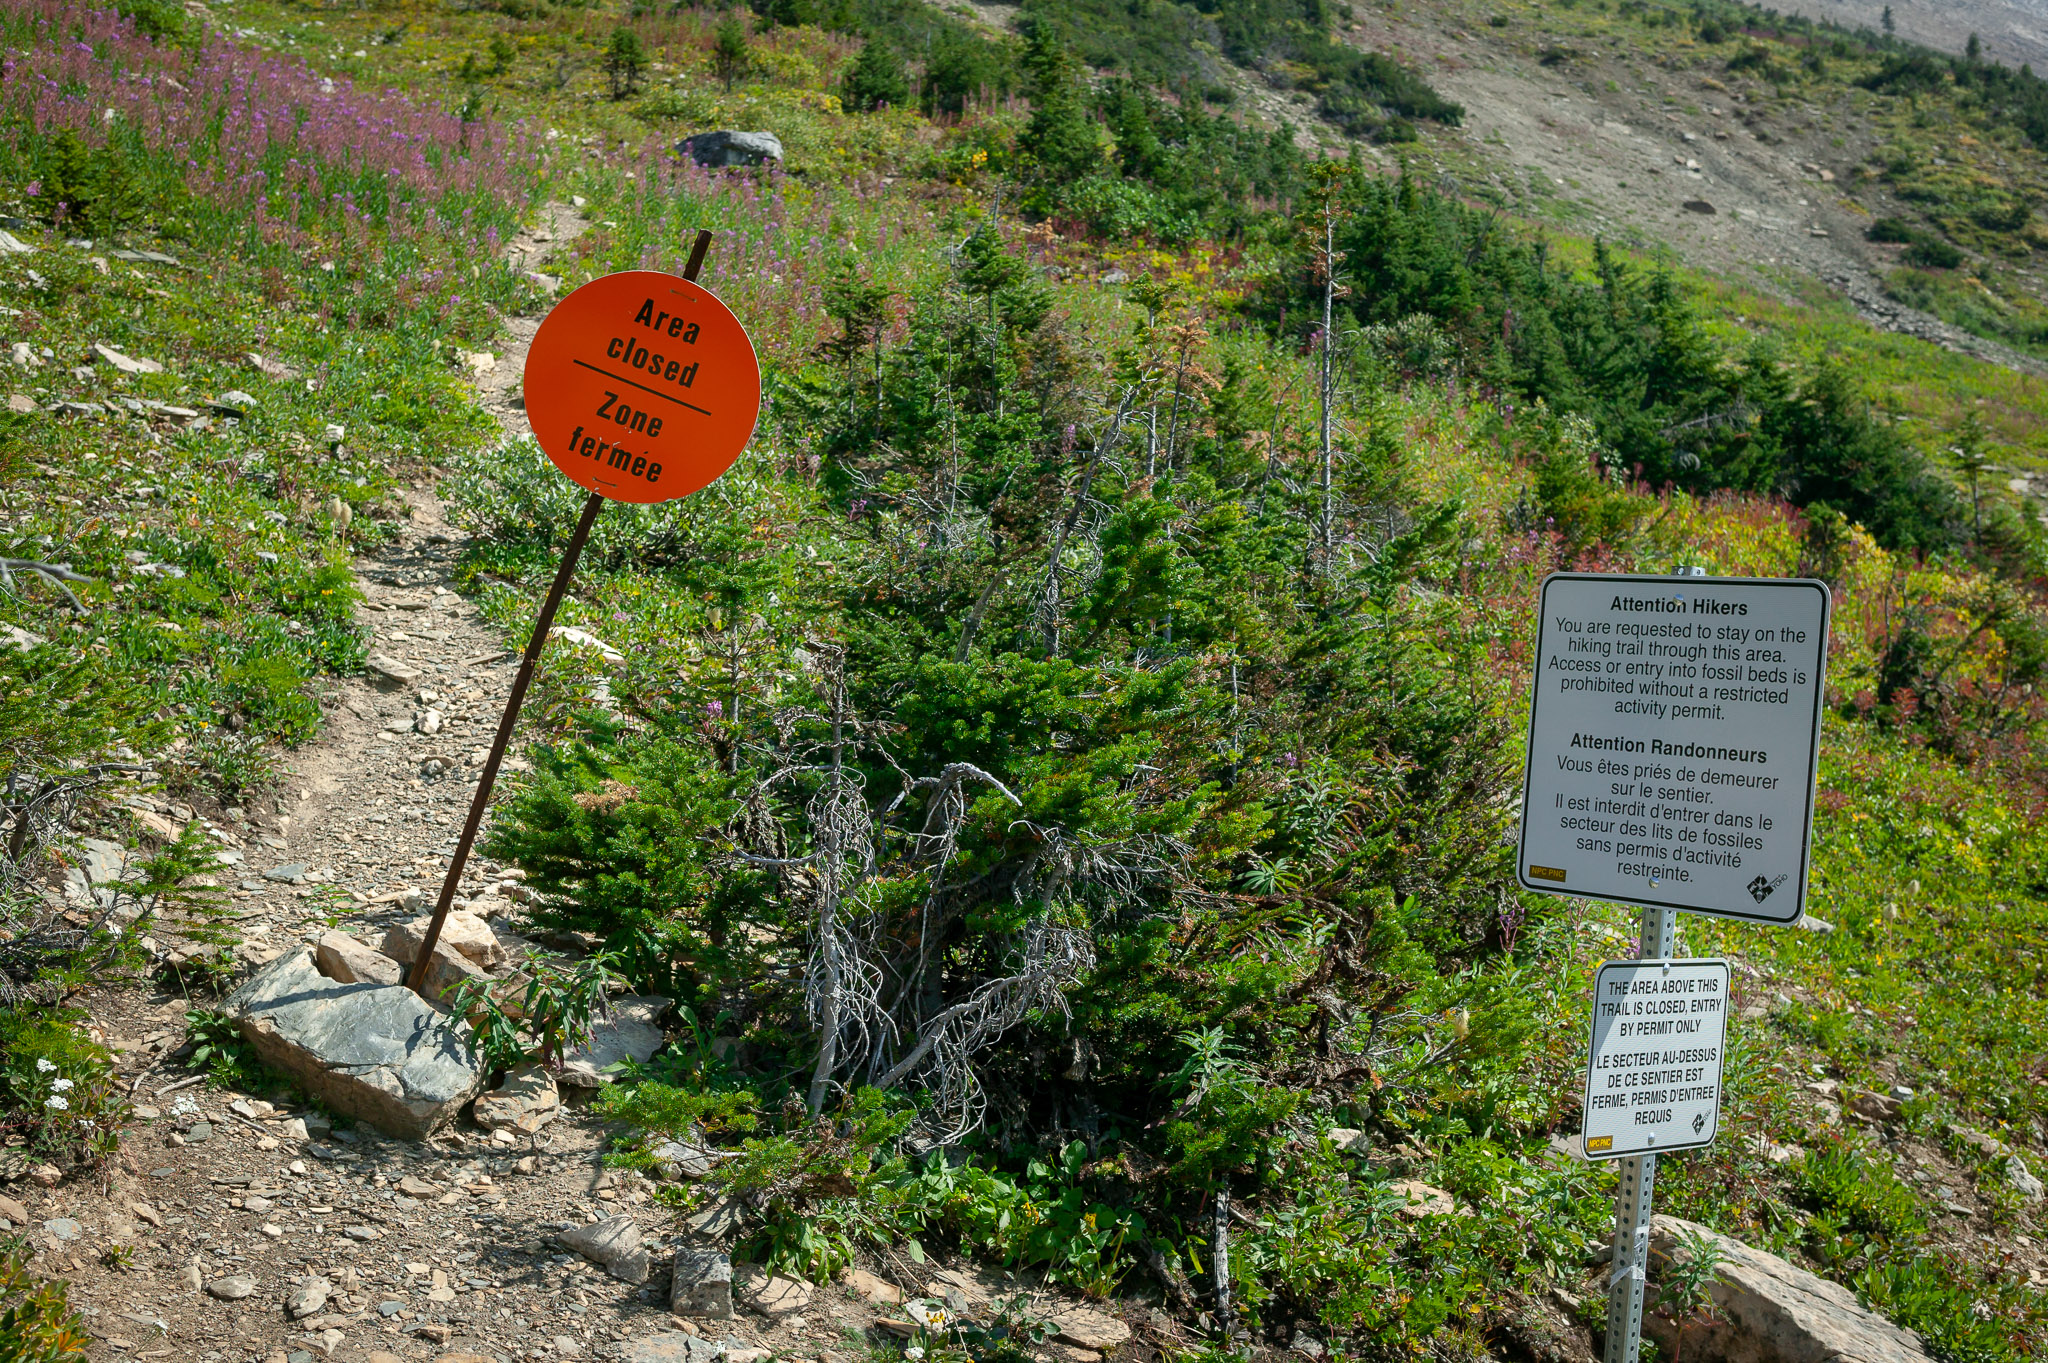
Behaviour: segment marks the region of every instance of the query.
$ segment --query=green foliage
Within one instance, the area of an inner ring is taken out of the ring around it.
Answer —
[[[74,230],[110,232],[124,226],[142,209],[142,193],[124,147],[118,141],[91,147],[70,129],[60,129],[43,147],[40,162],[39,192],[34,200],[54,225]]]
[[[1807,1152],[1799,1169],[1800,1187],[1812,1205],[1850,1231],[1897,1241],[1924,1228],[1915,1197],[1895,1177],[1849,1146],[1841,1145]]]
[[[621,100],[635,93],[643,80],[650,60],[639,36],[633,29],[622,27],[615,30],[606,47],[603,64],[613,100]],[[729,89],[732,77],[721,74]],[[744,48],[744,32],[742,28],[742,48]]]
[[[222,1087],[247,1090],[257,1087],[264,1072],[262,1063],[244,1035],[237,1019],[217,1010],[199,1009],[187,1012],[185,1019],[192,1047],[188,1062],[193,1068],[204,1071],[214,1083]]]
[[[1421,312],[1454,329],[1486,379],[1560,413],[1584,415],[1621,468],[1650,483],[1706,491],[1724,488],[1782,494],[1801,506],[1830,506],[1869,528],[1884,545],[1935,548],[1956,542],[1961,516],[1955,493],[1890,426],[1874,418],[1844,371],[1825,362],[1799,374],[1764,344],[1731,356],[1710,340],[1696,311],[1664,271],[1641,275],[1600,245],[1589,276],[1555,263],[1545,243],[1505,232],[1488,216],[1411,181],[1355,179],[1338,235],[1353,314],[1360,322],[1388,324]],[[1273,304],[1301,305],[1321,292],[1306,258],[1279,282]]]
[[[567,1052],[587,1042],[596,1023],[604,1019],[607,988],[615,979],[615,955],[602,951],[567,964],[531,951],[520,967],[526,983],[522,992],[515,982],[473,977],[462,980],[449,1000],[450,1011],[469,1020],[472,1028],[468,1043],[473,1058],[481,1056],[492,1071],[510,1069],[530,1062],[559,1067]]]
[[[0,1011],[0,1129],[9,1145],[22,1145],[31,1158],[49,1161],[66,1170],[98,1168],[118,1150],[120,1125],[129,1109],[115,1076],[112,1053],[88,1037],[80,1025],[86,1016],[81,1010],[21,1005]]]
[[[9,1237],[0,1241],[0,1355],[24,1363],[58,1363],[84,1356],[92,1341],[81,1319],[70,1309],[66,1297],[68,1288],[65,1281],[35,1278],[29,1271],[33,1250],[23,1237]]]
[[[1992,1281],[1973,1281],[1939,1256],[1898,1257],[1864,1271],[1854,1280],[1859,1296],[1893,1323],[1919,1334],[1931,1355],[1945,1363],[2008,1363],[2031,1356],[2027,1345],[2014,1328],[1985,1309],[1992,1300],[2010,1295],[2010,1286]]]
[[[1321,0],[1201,0],[1197,3],[1136,5],[1107,0],[1030,0],[1023,12],[1032,19],[1052,18],[1072,27],[1088,65],[1129,75],[1149,84],[1186,90],[1194,79],[1206,78],[1199,43],[1277,84],[1297,84],[1318,94],[1318,113],[1356,136],[1382,136],[1406,119],[1426,119],[1455,127],[1462,120],[1463,108],[1439,95],[1416,73],[1384,54],[1360,50],[1333,37],[1331,30],[1338,8]]]
[[[600,1110],[610,1119],[663,1136],[679,1138],[719,1137],[752,1134],[760,1125],[758,1096],[750,1089],[703,1090],[678,1087],[651,1079],[607,1085],[599,1097]]]
[[[728,92],[739,78],[751,72],[755,63],[747,27],[744,21],[736,17],[727,17],[716,29],[710,55],[712,72]]]
[[[909,81],[902,59],[886,39],[879,34],[870,34],[866,38],[858,55],[843,80],[840,94],[842,105],[849,110],[867,112],[882,108],[902,105],[908,98],[910,90]]]
[[[494,822],[485,851],[527,868],[542,899],[527,915],[539,930],[594,932],[632,986],[714,1006],[722,993],[739,987],[757,968],[759,949],[741,925],[760,906],[763,876],[732,863],[723,831],[738,809],[735,780],[717,770],[703,745],[660,734],[627,735],[599,725],[580,738],[533,752],[535,774],[513,788],[506,814]]]

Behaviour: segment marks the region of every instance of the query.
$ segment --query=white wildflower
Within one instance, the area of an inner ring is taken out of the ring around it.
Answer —
[[[68,1110],[69,1106],[68,1101],[59,1095],[52,1095],[47,1099],[45,1104],[46,1108],[58,1110]]]
[[[925,1352],[923,1348],[916,1346],[911,1346],[905,1350],[905,1357],[914,1363],[918,1360],[922,1360],[925,1356]]]
[[[38,1071],[45,1073],[53,1072],[57,1067],[46,1058],[38,1057],[36,1064]]]
[[[52,1081],[52,1089],[59,1092],[70,1090],[75,1085],[71,1079],[61,1077]]]

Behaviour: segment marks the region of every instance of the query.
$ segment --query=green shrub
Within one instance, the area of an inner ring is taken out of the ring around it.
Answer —
[[[1919,1255],[1894,1259],[1864,1271],[1853,1283],[1863,1300],[1895,1324],[1920,1334],[1931,1354],[1944,1363],[2015,1363],[2034,1355],[2012,1327],[1991,1309],[1988,1297],[2005,1295],[1992,1280],[1973,1282],[1961,1277],[1950,1263],[1939,1256]]]
[[[1926,237],[1913,242],[1902,255],[1907,263],[1925,268],[1952,269],[1962,265],[1964,258],[1962,252],[1952,244],[1938,238]]]
[[[60,1280],[37,1279],[29,1273],[32,1250],[22,1238],[0,1239],[0,1355],[14,1363],[65,1363],[85,1356],[93,1341],[79,1317],[67,1306],[67,1284]]]
[[[717,1008],[722,994],[761,973],[761,946],[743,928],[743,917],[760,910],[765,878],[734,858],[725,829],[739,809],[736,780],[716,770],[708,744],[653,734],[629,735],[596,726],[581,739],[534,751],[535,773],[513,787],[485,845],[487,854],[524,866],[541,897],[526,917],[540,931],[594,932],[633,986]]]
[[[1846,1229],[1895,1241],[1916,1234],[1926,1227],[1913,1193],[1887,1170],[1843,1144],[1806,1152],[1798,1170],[1798,1186],[1808,1201],[1819,1210],[1838,1218]]]
[[[112,1053],[89,1037],[82,1025],[87,1015],[81,1010],[24,1005],[0,1012],[0,1128],[9,1144],[20,1144],[32,1158],[48,1161],[65,1170],[98,1168],[119,1149],[119,1125],[126,1117],[129,1106],[116,1080]]]
[[[902,58],[880,34],[869,34],[842,82],[840,95],[842,106],[849,110],[863,112],[904,104],[909,97],[910,85]]]

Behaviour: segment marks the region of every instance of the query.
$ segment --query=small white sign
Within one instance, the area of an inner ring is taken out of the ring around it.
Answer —
[[[1811,580],[1554,574],[1542,585],[1517,878],[1525,889],[1777,923],[1794,923],[1804,912],[1830,601],[1825,584]]]
[[[1605,962],[1596,977],[1583,1126],[1585,1154],[1594,1159],[1701,1147],[1712,1143],[1718,1128],[1726,1017],[1730,994],[1730,968],[1720,958]]]

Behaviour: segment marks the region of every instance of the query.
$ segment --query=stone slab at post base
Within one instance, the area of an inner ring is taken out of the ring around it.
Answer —
[[[398,1138],[418,1139],[450,1121],[481,1088],[486,1077],[469,1055],[466,1025],[445,1016],[403,986],[338,982],[320,973],[310,948],[287,951],[235,991],[224,1004],[264,1063],[290,1076],[325,1105]]]

